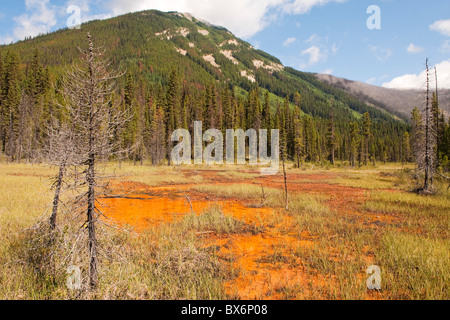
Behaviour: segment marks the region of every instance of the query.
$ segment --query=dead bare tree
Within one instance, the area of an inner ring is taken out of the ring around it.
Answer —
[[[419,168],[423,168],[425,173],[424,184],[422,191],[424,193],[430,193],[432,189],[433,178],[435,166],[436,154],[436,132],[433,119],[432,112],[430,104],[430,72],[427,58],[426,63],[426,96],[424,130],[425,135],[424,140],[421,145],[421,149],[420,156],[418,160]]]
[[[74,137],[73,138],[74,131],[65,123],[53,119],[53,125],[47,128],[48,144],[43,147],[44,161],[58,168],[58,172],[52,183],[52,188],[54,188],[54,195],[52,205],[52,212],[49,220],[51,233],[55,232],[57,227],[57,217],[59,210],[63,185],[66,177],[67,170],[72,166],[77,164],[80,160],[76,151]]]
[[[97,206],[97,200],[100,195],[99,190],[103,187],[100,183],[102,177],[99,171],[98,163],[106,160],[114,154],[123,154],[123,150],[119,150],[112,138],[117,128],[123,126],[126,121],[124,113],[120,111],[119,104],[112,100],[116,87],[115,80],[124,74],[108,70],[111,64],[110,60],[104,60],[104,51],[95,47],[91,36],[88,32],[87,36],[89,46],[87,50],[80,49],[82,66],[73,65],[66,73],[63,79],[63,101],[62,105],[68,116],[70,124],[70,134],[78,160],[72,165],[84,168],[85,178],[79,184],[80,194],[73,203],[75,209],[86,215],[86,219],[81,230],[87,230],[88,236],[89,268],[88,266],[89,286],[92,290],[98,283],[98,258],[99,244],[97,238],[97,225],[101,212]]]

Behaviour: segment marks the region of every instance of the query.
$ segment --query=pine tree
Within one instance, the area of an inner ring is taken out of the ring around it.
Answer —
[[[179,106],[180,102],[179,93],[179,87],[178,72],[176,68],[177,67],[173,67],[170,75],[166,96],[166,107],[164,113],[165,117],[166,137],[168,144],[167,156],[168,160],[168,165],[171,166],[171,154],[172,146],[171,135],[174,130],[178,129],[179,125],[179,116],[178,118],[180,108]]]
[[[4,145],[7,153],[10,157],[11,161],[15,161],[17,150],[17,142],[19,134],[19,105],[21,101],[22,92],[20,87],[21,83],[21,76],[19,66],[20,62],[19,57],[16,53],[8,53],[6,60],[6,70],[3,96],[4,94],[3,107],[3,114],[2,116],[4,132]]]
[[[269,92],[267,89],[264,94],[264,101],[262,111],[262,129],[267,129],[270,133],[270,129],[272,129],[272,119],[270,101],[270,97]],[[270,137],[268,140],[270,141]]]
[[[133,78],[131,73],[127,73],[126,78],[123,97],[123,109],[130,121],[128,121],[127,125],[123,133],[123,144],[125,149],[129,151],[130,154],[128,154],[129,160],[133,159],[135,162],[139,146],[137,142],[138,140],[138,128],[139,116],[137,108],[137,104],[135,98],[135,91]]]
[[[364,165],[367,166],[369,159],[369,144],[371,136],[371,118],[369,113],[365,113],[363,116],[363,130],[364,144],[363,148],[364,152]]]
[[[334,114],[334,100],[332,99],[330,103],[331,107],[330,112],[330,118],[328,126],[328,146],[330,154],[330,161],[333,166],[335,163],[335,159],[336,139],[335,125]]]
[[[4,95],[6,91],[5,88],[5,71],[2,52],[0,50],[0,135],[1,147],[0,151],[5,153],[6,133],[6,110],[4,98]]]
[[[307,115],[304,119],[304,135],[305,139],[304,140],[306,160],[312,162],[316,161],[318,156],[317,151],[317,132],[315,123],[313,118],[309,115]]]
[[[282,109],[279,109],[279,112],[277,112],[278,119],[277,121],[279,126],[278,128],[280,131],[280,147],[281,157],[283,161],[287,161],[288,152],[287,147],[288,143],[287,139],[288,139],[286,127],[286,108],[289,108],[289,97],[286,97]]]
[[[423,119],[421,113],[416,106],[411,113],[411,123],[412,127],[411,140],[412,154],[416,163],[417,163],[420,170],[421,162],[420,164],[421,152],[421,145],[424,138],[423,123]]]
[[[357,122],[351,122],[350,125],[350,141],[351,139],[350,146],[350,157],[352,167],[355,167],[356,163],[356,158],[358,153],[358,149],[360,145],[360,131],[359,126]]]
[[[290,98],[286,97],[284,104],[284,110],[285,114],[284,119],[285,125],[286,145],[287,151],[286,151],[288,155],[294,155],[295,153],[295,144],[294,137],[295,135],[294,128],[293,113],[290,106]]]
[[[134,88],[133,77],[131,73],[127,73],[125,86],[124,91],[124,102],[128,112],[130,116],[132,112],[131,110],[134,97]]]
[[[408,163],[410,160],[411,155],[410,140],[410,136],[408,132],[406,131],[405,130],[402,141],[402,163]]]
[[[181,115],[180,120],[181,118],[181,124],[180,124],[182,129],[188,129],[188,116],[191,105],[191,98],[189,94],[186,89],[185,89],[183,94],[181,111]]]
[[[297,92],[295,98],[296,106],[295,104],[294,114],[293,119],[294,117],[294,132],[295,138],[294,138],[296,158],[297,160],[297,166],[299,169],[302,158],[304,146],[303,131],[303,127],[301,117],[301,97],[299,93],[300,92]]]
[[[258,133],[262,126],[262,107],[259,95],[259,90],[257,89],[253,89],[250,95],[250,104],[251,116],[249,121],[252,125],[252,129],[253,127]]]
[[[233,100],[232,93],[227,87],[223,92],[223,101],[222,106],[223,104],[224,118],[224,130],[231,129],[235,128],[234,127],[234,116],[232,100]]]
[[[438,80],[437,69],[435,66],[435,87],[436,85],[435,91],[432,96],[431,109],[432,107],[432,116],[434,124],[435,135],[436,143],[436,148],[435,152],[436,152],[435,166],[436,170],[439,166],[440,158],[440,138],[441,133],[440,131],[441,127],[440,118],[439,99],[438,88]]]
[[[213,129],[217,128],[218,120],[218,110],[216,92],[216,88],[213,82],[206,91],[205,94],[205,108],[207,117],[206,121],[208,121],[209,129]]]
[[[37,104],[40,95],[45,92],[46,86],[46,81],[43,67],[41,66],[40,59],[40,51],[36,48],[34,52],[33,58],[31,63],[29,67],[27,78],[27,92],[34,100],[34,104]]]
[[[166,126],[165,121],[166,117],[164,113],[164,109],[166,105],[163,96],[163,90],[161,85],[158,90],[155,104],[152,110],[151,122],[150,127],[150,135],[151,139],[150,146],[150,151],[152,163],[155,166],[160,165],[164,159],[166,152],[165,148],[166,134]]]

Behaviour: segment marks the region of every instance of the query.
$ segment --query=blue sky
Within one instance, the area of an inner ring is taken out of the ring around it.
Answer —
[[[76,5],[80,8],[83,21],[98,18],[105,18],[129,12],[147,9],[172,10],[191,13],[195,16],[226,27],[255,46],[281,59],[284,65],[308,72],[329,73],[341,77],[387,87],[420,87],[423,83],[425,58],[429,57],[431,66],[437,66],[441,86],[450,88],[450,0],[419,1],[393,0],[251,0],[72,0],[1,0],[0,5],[0,43],[6,43],[65,27],[70,16],[67,12],[68,5]],[[380,7],[381,30],[367,28],[367,21],[371,15],[366,11],[371,4]]]

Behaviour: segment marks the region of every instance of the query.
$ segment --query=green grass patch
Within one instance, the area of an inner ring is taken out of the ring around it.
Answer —
[[[199,232],[212,232],[218,234],[225,234],[238,233],[243,231],[244,223],[230,216],[224,215],[222,208],[218,205],[213,205],[206,209],[199,215],[192,213],[188,215],[180,222],[181,228],[187,231],[193,230]]]
[[[425,196],[413,193],[399,192],[374,192],[371,196],[370,200],[365,203],[364,209],[370,212],[382,214],[400,215],[401,219],[401,226],[413,232],[419,232],[427,235],[433,237],[449,238],[450,234],[450,202],[449,195],[443,195]]]
[[[416,235],[407,234],[403,234],[395,232],[390,232],[383,237],[380,248],[376,252],[376,258],[382,270],[382,288],[386,289],[388,296],[393,299],[448,300],[450,296],[450,241],[447,239],[431,239]]]

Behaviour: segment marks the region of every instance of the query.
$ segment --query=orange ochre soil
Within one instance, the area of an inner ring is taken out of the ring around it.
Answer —
[[[305,231],[298,235],[291,215],[282,214],[282,209],[247,207],[251,204],[238,199],[223,199],[202,194],[192,189],[192,185],[168,185],[153,187],[141,183],[117,181],[111,183],[110,196],[101,199],[102,207],[107,216],[119,224],[132,226],[137,233],[151,227],[174,222],[191,212],[190,202],[194,212],[199,213],[213,204],[220,204],[224,213],[248,224],[259,227],[259,231],[236,234],[217,235],[209,232],[199,233],[205,247],[216,247],[218,256],[229,263],[231,268],[237,272],[237,276],[224,284],[228,297],[249,300],[301,299],[307,297],[307,290],[311,290],[311,283],[318,291],[328,285],[330,279],[317,275],[307,274],[298,255],[290,254],[299,247],[308,248],[313,246],[315,237]],[[296,180],[318,181],[315,183],[298,183],[289,185],[289,191],[295,193],[325,194],[331,197],[327,204],[343,213],[361,216],[357,208],[364,202],[366,190],[319,183],[320,180],[329,179],[330,175],[302,174],[289,179]],[[258,177],[252,183],[272,188],[284,188],[282,176]],[[202,172],[203,183],[220,184],[230,184],[230,181],[212,171]],[[391,223],[393,218],[364,214],[364,221]],[[249,183],[249,180],[234,179],[231,183]],[[375,298],[371,293],[367,293],[367,299]],[[321,297],[316,291],[315,297]],[[274,219],[277,214],[280,218]]]

